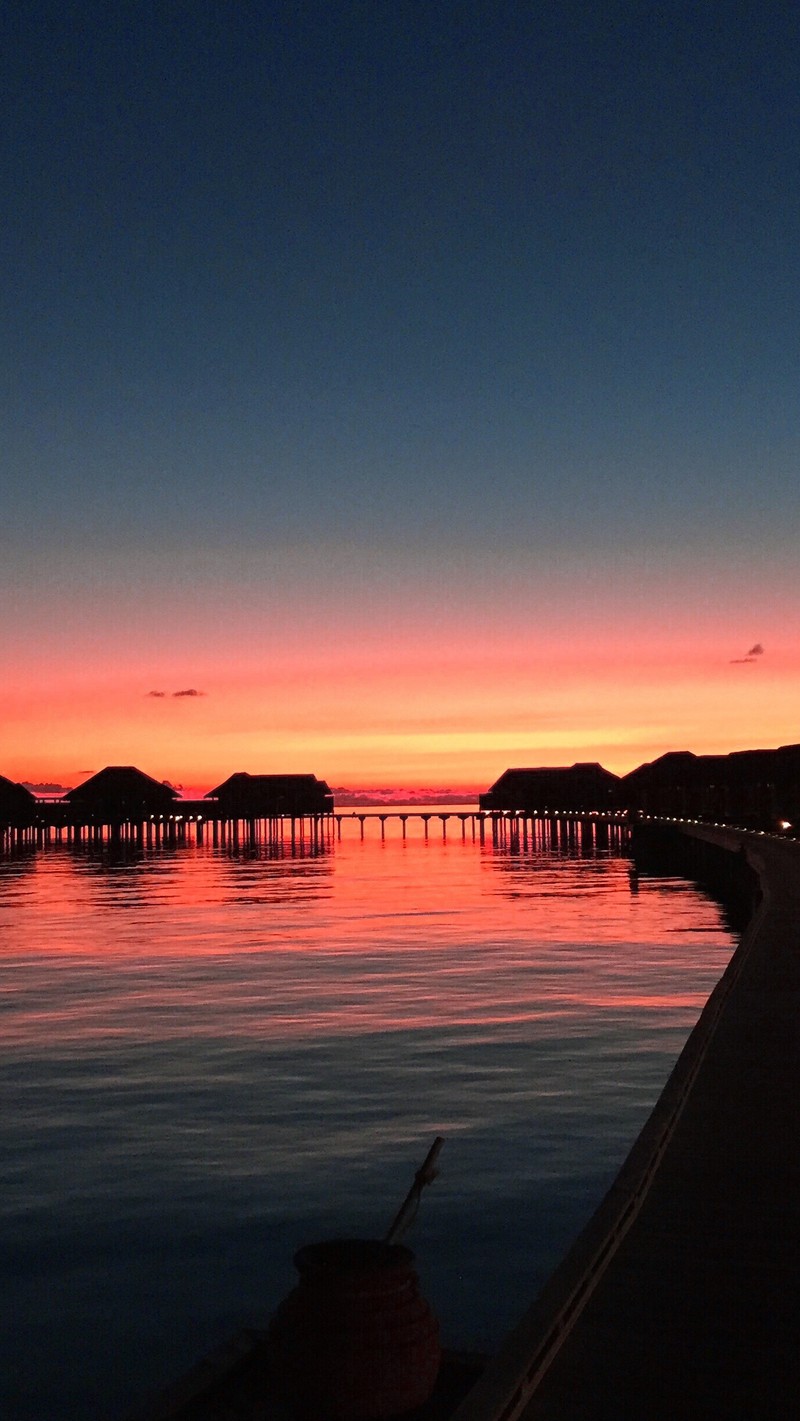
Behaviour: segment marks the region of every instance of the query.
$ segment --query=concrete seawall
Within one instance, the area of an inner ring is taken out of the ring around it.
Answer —
[[[800,1392],[800,995],[800,844],[704,825],[685,824],[667,831],[696,846],[698,861],[744,865],[743,854],[758,877],[762,898],[721,981],[715,988],[646,1126],[602,1204],[558,1270],[455,1415],[458,1421],[513,1421],[642,1418],[769,1418],[795,1416]]]

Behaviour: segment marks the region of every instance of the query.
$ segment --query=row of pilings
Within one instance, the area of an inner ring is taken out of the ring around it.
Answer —
[[[402,839],[406,840],[409,821],[423,821],[423,838],[428,839],[432,829],[445,839],[454,832],[462,839],[513,852],[544,851],[592,852],[620,848],[627,842],[628,820],[627,814],[531,814],[520,811],[444,811],[362,811],[334,812],[338,839],[342,838],[342,825],[357,821],[361,839],[377,822],[381,839],[386,838],[387,826],[395,820],[400,822]]]
[[[570,814],[538,816],[506,813],[491,813],[491,832],[493,845],[514,852],[526,852],[530,850],[577,852],[589,853],[622,848],[627,841],[628,823],[626,815]]]
[[[53,823],[41,818],[31,824],[0,824],[0,852],[46,847],[52,844],[97,847],[105,845],[143,848],[178,847],[193,843],[201,846],[207,843],[236,852],[243,848],[267,847],[319,851],[331,841],[332,831],[332,815],[283,816],[266,818],[228,819],[189,815],[160,815],[147,818],[109,821],[68,819]]]
[[[625,814],[533,814],[506,811],[386,810],[335,812],[329,814],[240,819],[190,813],[121,820],[83,819],[56,812],[48,805],[49,813],[42,812],[31,824],[0,824],[0,852],[58,844],[100,846],[105,843],[142,848],[194,844],[233,849],[267,847],[301,851],[306,847],[321,852],[335,835],[341,840],[343,827],[357,823],[361,839],[376,830],[385,839],[389,823],[399,823],[402,839],[406,838],[410,820],[422,824],[425,840],[433,832],[446,840],[449,834],[510,852],[545,851],[590,852],[621,848],[627,841],[629,823]]]
[[[409,821],[422,820],[424,838],[431,836],[431,826],[444,838],[455,829],[463,839],[470,837],[473,842],[511,850],[528,850],[532,848],[560,848],[593,850],[624,843],[628,822],[626,814],[525,814],[520,810],[351,810],[346,813],[334,813],[338,839],[342,837],[342,824],[359,823],[361,838],[367,837],[367,828],[378,824],[382,839],[387,837],[387,826],[397,819],[401,825],[401,837],[406,838]]]

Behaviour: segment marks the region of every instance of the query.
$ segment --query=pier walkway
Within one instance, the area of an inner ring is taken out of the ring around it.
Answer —
[[[689,824],[680,831],[707,846],[746,852],[761,881],[763,899],[729,967],[711,997],[649,1121],[606,1199],[546,1288],[455,1414],[459,1421],[687,1421],[778,1421],[800,1412],[800,844],[732,830]]]
[[[449,831],[484,845],[487,841],[512,851],[532,849],[603,850],[620,846],[627,838],[629,817],[625,811],[570,811],[534,812],[468,809],[367,809],[330,810],[324,813],[281,813],[270,817],[234,815],[213,800],[178,800],[165,812],[126,817],[122,811],[109,820],[107,811],[96,812],[73,806],[62,797],[37,800],[29,819],[18,823],[0,821],[0,852],[27,847],[44,847],[52,843],[98,844],[110,838],[142,847],[207,843],[236,849],[244,845],[324,846],[335,832],[337,839],[356,827],[362,839],[377,832],[385,840],[388,824],[406,838],[409,825],[422,828],[426,840],[432,830],[446,840]]]

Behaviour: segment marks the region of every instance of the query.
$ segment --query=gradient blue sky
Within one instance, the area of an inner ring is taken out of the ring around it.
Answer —
[[[311,769],[332,779],[486,783],[509,764],[596,758],[622,770],[666,748],[721,749],[798,739],[800,439],[800,15],[793,4],[501,3],[32,3],[5,10],[3,37],[2,446],[2,773],[72,780],[81,768],[134,759],[150,772],[213,781],[234,769]],[[469,732],[457,755],[447,732],[468,704]],[[174,719],[173,689],[203,689]],[[756,641],[766,648],[758,663],[734,664]]]

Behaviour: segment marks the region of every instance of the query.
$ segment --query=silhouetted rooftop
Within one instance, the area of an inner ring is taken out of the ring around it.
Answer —
[[[0,819],[12,820],[28,819],[35,807],[36,801],[35,796],[23,785],[0,775]]]
[[[614,805],[620,778],[596,762],[579,762],[567,767],[551,766],[507,769],[480,799],[481,808],[518,810],[525,809],[569,808],[601,809]]]
[[[253,775],[247,772],[236,772],[206,795],[206,799],[215,799],[221,807],[233,813],[260,815],[270,815],[332,812],[333,796],[326,782],[309,773],[295,774],[263,774]]]
[[[178,791],[146,774],[133,766],[108,766],[65,794],[64,798],[71,803],[82,806],[90,804],[106,805],[113,802],[123,809],[132,805],[139,806],[153,804],[160,806],[171,805],[179,796]]]

